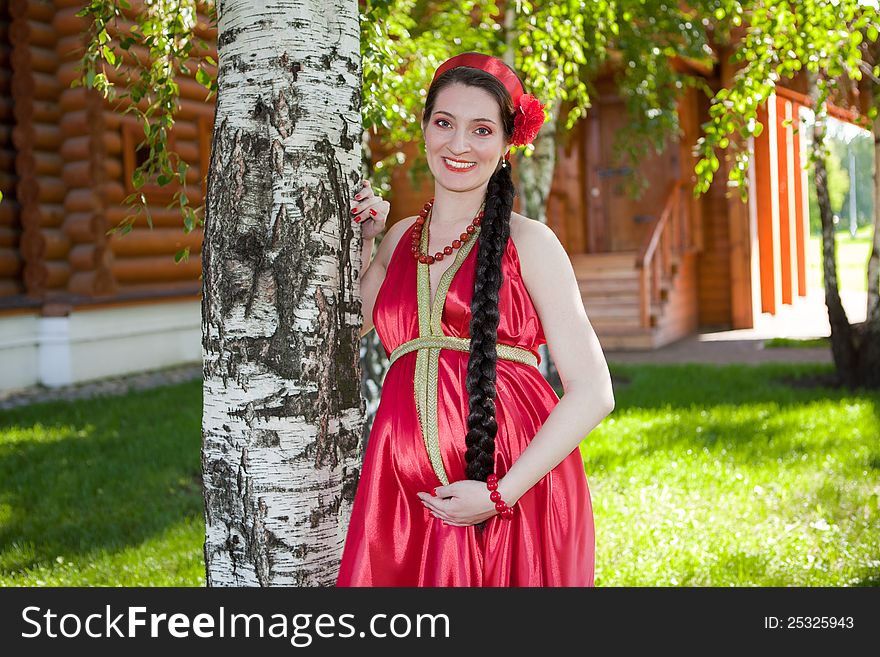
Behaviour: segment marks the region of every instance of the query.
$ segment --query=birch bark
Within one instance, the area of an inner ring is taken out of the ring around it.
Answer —
[[[218,0],[218,91],[209,171],[204,243],[202,312],[204,381],[202,468],[205,493],[206,536],[204,547],[207,586],[325,586],[334,584],[360,468],[363,413],[359,373],[361,309],[359,294],[360,234],[347,214],[361,166],[361,74],[358,5],[354,0],[303,1],[299,0]]]
[[[827,187],[827,177],[822,145],[825,135],[824,118],[816,118],[813,127],[812,148],[815,154],[815,177],[822,230],[823,273],[826,305],[831,329],[832,354],[837,376],[840,382],[851,388],[863,387],[877,389],[880,385],[880,297],[878,281],[878,262],[880,258],[880,214],[875,204],[874,213],[872,251],[868,262],[867,301],[867,321],[856,324],[850,324],[840,299],[837,272],[835,233]],[[815,73],[809,75],[810,98],[815,101],[818,95]],[[877,131],[880,126],[876,120],[873,125],[875,137],[875,159],[879,163]],[[880,178],[875,171],[875,200],[880,196]]]

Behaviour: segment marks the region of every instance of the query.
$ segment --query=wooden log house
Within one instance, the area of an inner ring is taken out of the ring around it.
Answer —
[[[141,218],[128,236],[105,235],[129,213],[122,200],[132,191],[131,174],[142,154],[137,145],[144,135],[131,114],[124,115],[93,91],[70,87],[84,46],[86,19],[76,17],[83,0],[9,0],[0,4],[0,271],[0,391],[39,384],[55,386],[201,360],[200,259],[201,229],[185,235],[178,210],[166,209],[174,188],[146,187],[154,226],[151,231]],[[749,202],[728,196],[723,162],[710,191],[699,199],[692,198],[693,166],[692,148],[708,115],[708,99],[691,90],[680,101],[682,137],[670,140],[664,152],[627,167],[611,161],[612,137],[627,119],[610,74],[597,80],[598,97],[565,144],[559,146],[547,217],[573,262],[589,317],[605,349],[655,349],[707,326],[747,328],[762,311],[772,313],[806,295],[805,246],[808,235],[808,201],[798,110],[807,103],[804,84],[778,89],[761,110],[765,131],[749,145],[753,154]],[[191,79],[180,79],[181,109],[170,137],[173,147],[190,165],[186,192],[194,206],[202,203],[211,141],[214,101],[204,102],[205,90]],[[411,187],[403,167],[395,172],[391,222],[413,213],[433,191]],[[704,76],[715,88],[734,74],[723,51],[712,69],[681,62],[690,74]],[[630,175],[648,178],[649,190],[636,201],[626,194],[623,183]],[[184,245],[192,250],[188,263],[175,265],[172,255]],[[216,33],[204,31],[200,37],[215,44]]]

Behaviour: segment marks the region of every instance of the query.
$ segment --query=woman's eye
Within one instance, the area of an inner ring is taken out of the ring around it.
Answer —
[[[479,133],[483,136],[487,136],[493,133],[487,127],[480,127],[476,130],[484,130],[487,132]],[[443,127],[445,127],[440,124],[448,124],[448,121],[443,119],[438,119],[434,124]]]

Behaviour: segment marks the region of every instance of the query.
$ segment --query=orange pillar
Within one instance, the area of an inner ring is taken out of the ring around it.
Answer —
[[[807,269],[807,246],[809,235],[809,207],[807,175],[805,168],[806,160],[801,147],[800,130],[802,126],[800,114],[801,104],[793,103],[792,111],[793,119],[792,124],[793,128],[792,147],[794,167],[792,182],[794,193],[794,220],[796,235],[795,241],[797,264],[797,294],[802,297],[807,295],[806,273]]]
[[[779,279],[782,304],[791,304],[793,300],[792,296],[793,285],[795,241],[793,214],[793,172],[791,111],[791,101],[779,96],[775,96],[776,112],[778,167],[777,166],[779,205]]]
[[[754,140],[755,184],[755,196],[760,270],[761,312],[776,313],[780,301],[779,273],[781,269],[779,247],[779,210],[776,103],[776,98],[774,93],[757,111],[757,119],[765,128]]]

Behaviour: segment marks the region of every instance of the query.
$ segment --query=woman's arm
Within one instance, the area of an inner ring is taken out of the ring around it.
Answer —
[[[360,336],[361,338],[374,328],[372,315],[378,293],[385,278],[388,263],[394,250],[405,232],[414,222],[417,217],[413,216],[398,221],[389,228],[378,247],[375,257],[369,262],[370,255],[373,248],[374,238],[364,239],[362,262],[368,262],[368,266],[362,265],[360,284],[362,304],[363,320]]]
[[[570,259],[556,236],[548,226],[534,220],[524,220],[521,224],[516,244],[521,266],[522,276],[540,318],[550,353],[562,381],[564,393],[528,446],[499,481],[499,490],[505,502],[512,505],[528,490],[568,456],[593,429],[613,410],[615,404],[610,374],[601,346],[587,316]]]
[[[373,328],[372,311],[376,296],[385,276],[388,248],[383,241],[377,250],[376,258],[371,261],[375,238],[385,230],[385,224],[391,205],[373,190],[369,180],[362,180],[359,188],[351,202],[352,206],[352,220],[361,225],[361,265],[358,279],[362,302],[363,322],[360,333],[361,338]]]

